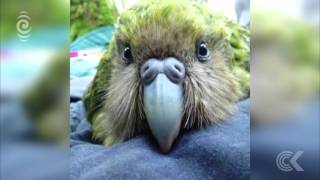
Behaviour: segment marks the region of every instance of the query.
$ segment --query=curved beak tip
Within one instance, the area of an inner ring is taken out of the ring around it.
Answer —
[[[158,143],[160,147],[160,150],[164,153],[169,153],[169,152],[171,149],[173,142],[167,141],[169,140],[159,141],[158,139]]]
[[[179,125],[176,129],[171,131],[173,133],[168,136],[164,137],[155,136],[158,143],[161,151],[164,153],[168,153],[171,149],[179,133],[180,126]]]

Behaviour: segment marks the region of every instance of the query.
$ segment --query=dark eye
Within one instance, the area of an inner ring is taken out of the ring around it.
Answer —
[[[126,46],[123,51],[122,56],[122,58],[126,64],[130,64],[132,61],[132,55],[131,50],[129,46]]]
[[[202,41],[203,42],[198,43],[197,48],[197,54],[198,58],[200,61],[204,61],[208,60],[210,53],[206,43]]]

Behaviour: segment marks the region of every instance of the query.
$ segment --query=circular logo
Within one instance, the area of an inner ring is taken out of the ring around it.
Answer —
[[[21,41],[28,41],[30,36],[31,36],[30,33],[32,28],[30,24],[31,20],[31,19],[26,11],[21,11],[19,14],[18,18],[17,16],[16,30],[17,28],[17,34]]]
[[[288,151],[284,151],[280,153],[279,153],[276,159],[276,164],[279,169],[286,172],[292,171],[294,169],[290,166],[289,162],[289,159],[292,157],[293,153],[293,152]]]
[[[299,158],[303,153],[303,151],[298,151],[294,153],[290,151],[283,151],[277,155],[276,162],[277,167],[282,171],[289,172],[293,170],[293,169],[296,171],[304,171],[304,169],[299,165],[297,161]]]

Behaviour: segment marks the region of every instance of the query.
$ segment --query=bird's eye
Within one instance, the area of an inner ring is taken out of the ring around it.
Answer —
[[[123,51],[122,56],[122,58],[126,64],[130,64],[132,61],[132,55],[131,50],[129,46],[126,46]]]
[[[206,43],[202,41],[203,42],[198,43],[197,48],[197,54],[198,58],[200,61],[204,61],[208,60],[210,53]]]

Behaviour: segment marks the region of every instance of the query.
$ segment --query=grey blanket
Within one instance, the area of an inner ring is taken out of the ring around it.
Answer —
[[[250,118],[249,113],[250,105],[249,100],[244,100],[238,104],[239,108],[238,112],[228,120],[218,126],[214,126],[199,130],[194,130],[184,134],[176,143],[172,150],[169,154],[162,154],[159,150],[156,144],[148,134],[138,136],[123,143],[108,147],[102,145],[94,144],[90,139],[91,134],[90,125],[85,119],[83,103],[79,101],[71,104],[70,118],[71,138],[70,142],[71,156],[70,179],[77,179],[160,179],[174,179],[178,180],[197,179],[249,179],[250,175]]]

